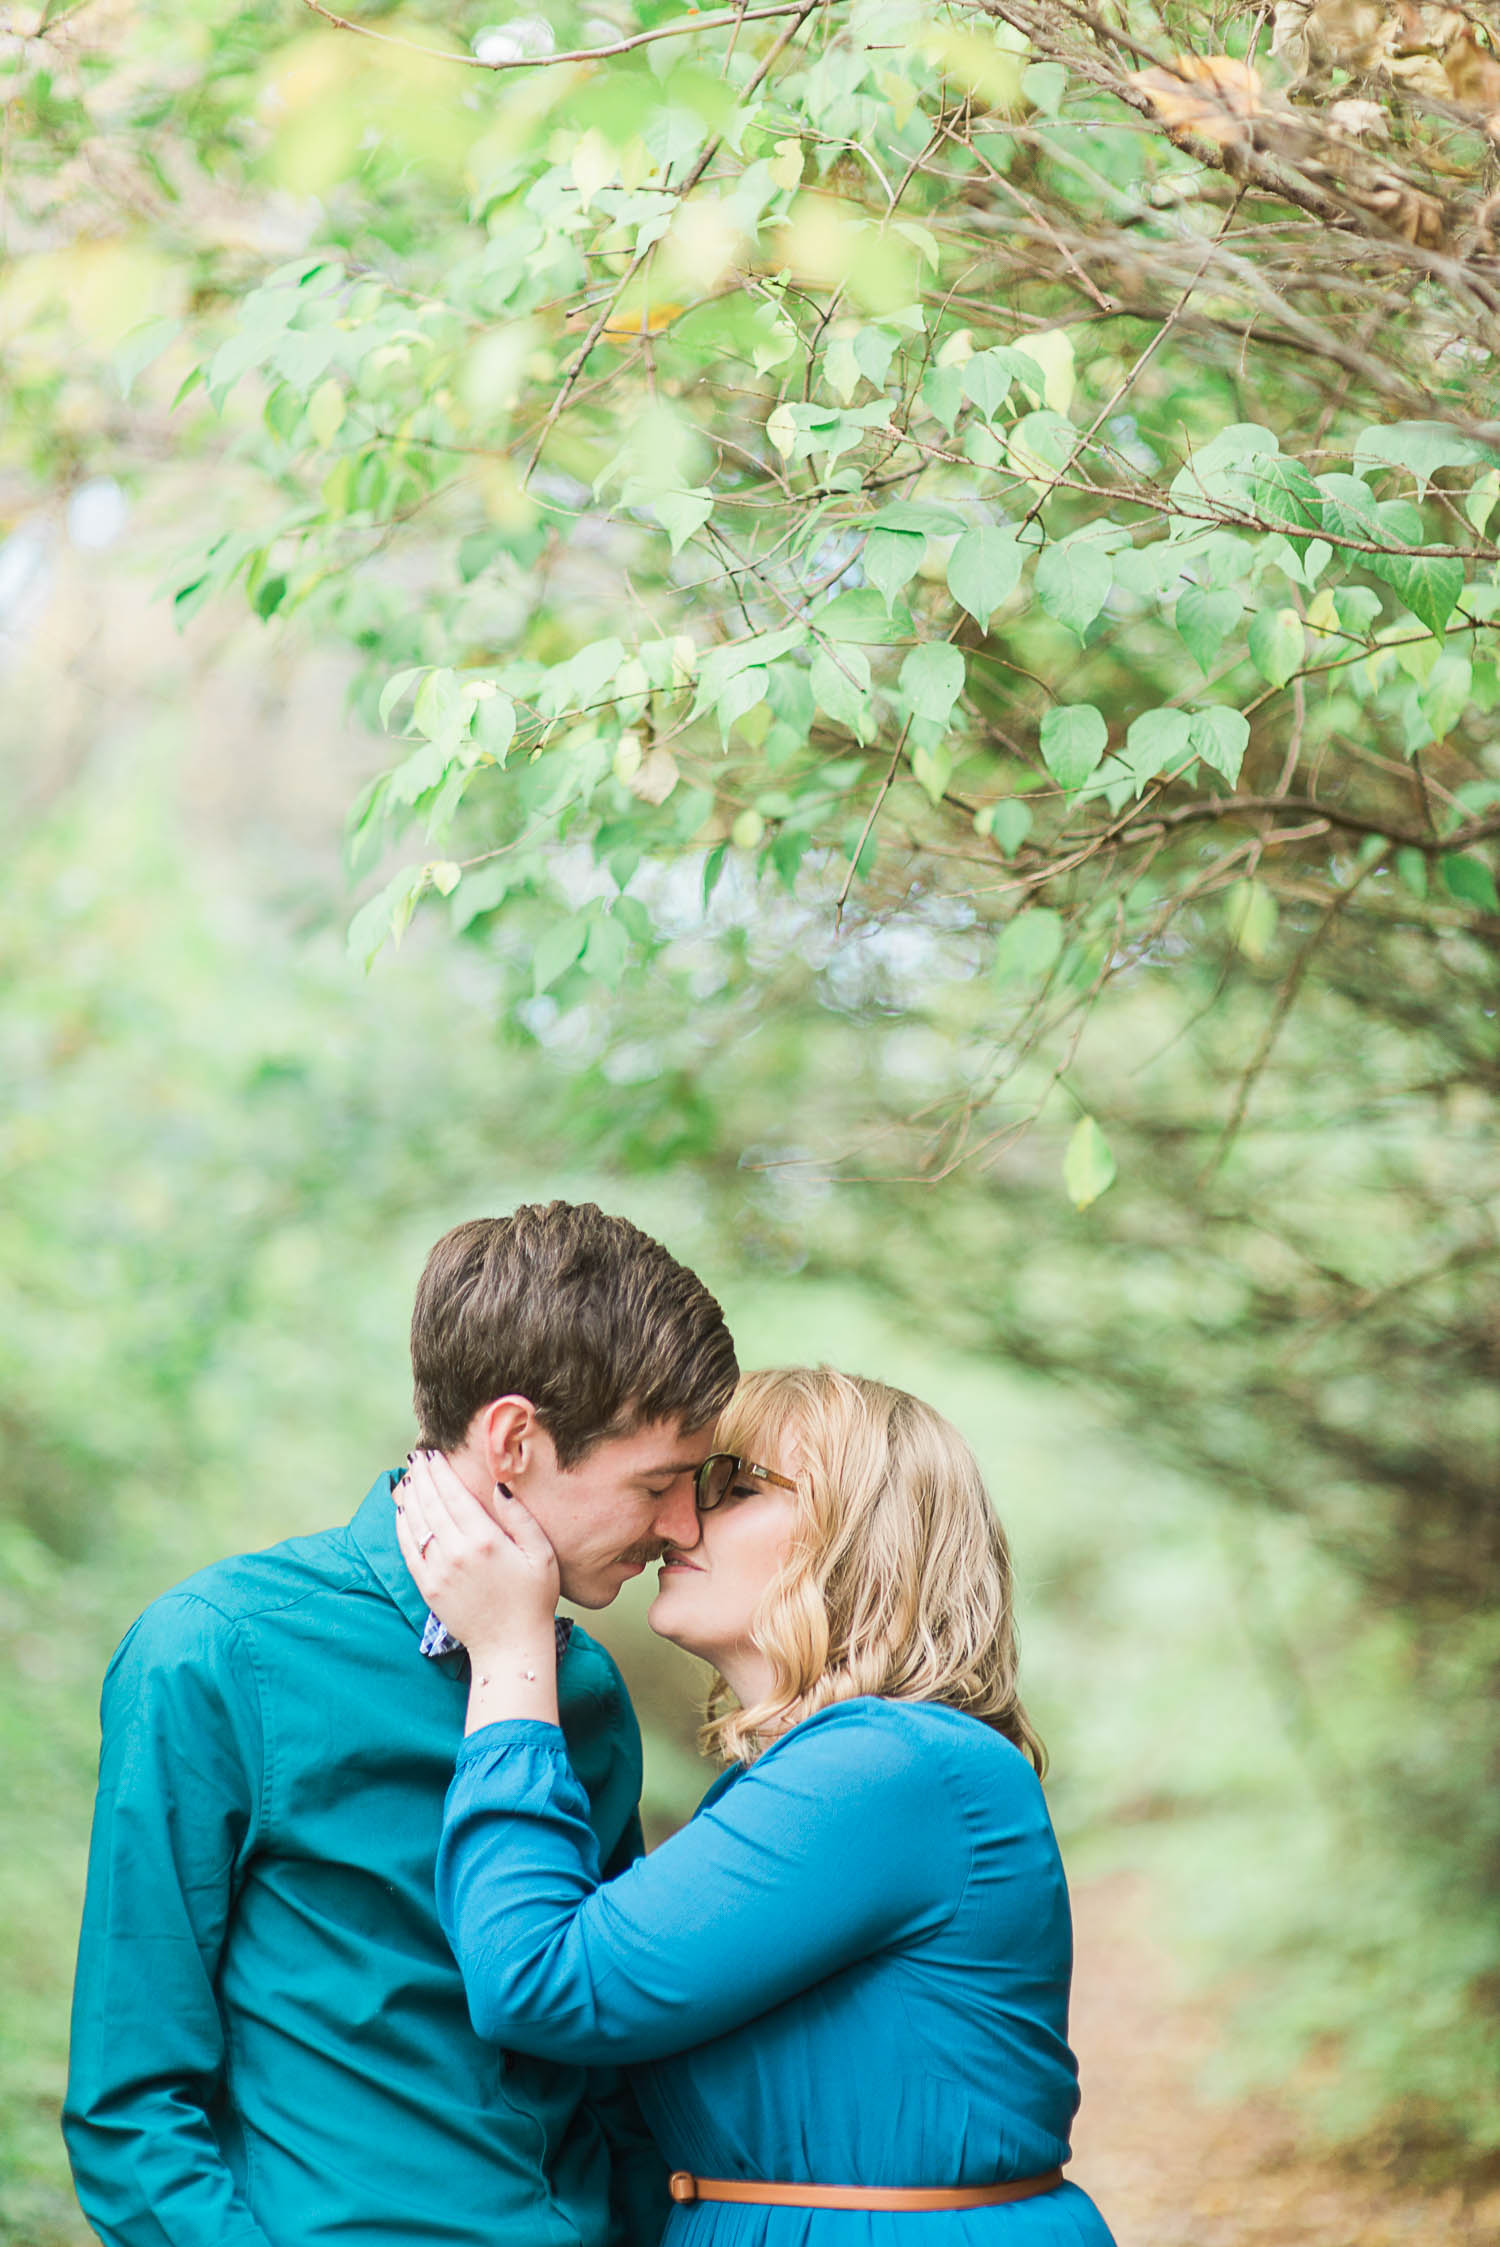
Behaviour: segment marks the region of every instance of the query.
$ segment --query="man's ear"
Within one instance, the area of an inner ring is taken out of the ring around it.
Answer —
[[[510,1394],[491,1401],[476,1416],[471,1433],[473,1447],[491,1485],[498,1481],[510,1484],[524,1480],[528,1469],[536,1460],[539,1444],[546,1442],[533,1405],[524,1396]]]

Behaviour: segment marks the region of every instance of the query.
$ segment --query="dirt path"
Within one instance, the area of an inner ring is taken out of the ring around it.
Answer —
[[[1075,1896],[1077,1959],[1074,2031],[1085,2091],[1070,2174],[1095,2196],[1121,2247],[1500,2247],[1500,2190],[1466,2208],[1459,2190],[1418,2195],[1399,2190],[1379,2172],[1363,2175],[1298,2148],[1295,2114],[1269,2098],[1227,2106],[1210,2104],[1194,2086],[1215,2039],[1207,2012],[1174,1988],[1170,1961],[1146,1930],[1144,1894],[1128,1879],[1083,1886]]]

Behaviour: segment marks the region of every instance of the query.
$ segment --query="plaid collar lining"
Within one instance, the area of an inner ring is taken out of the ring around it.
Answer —
[[[437,1658],[464,1650],[461,1642],[454,1638],[435,1614],[429,1612],[423,1629],[420,1650],[424,1657]],[[554,1618],[556,1658],[560,1664],[567,1651],[574,1628],[573,1619],[558,1616]]]

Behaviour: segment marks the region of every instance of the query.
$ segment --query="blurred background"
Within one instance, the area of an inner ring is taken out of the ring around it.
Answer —
[[[214,1556],[342,1519],[411,1441],[405,1326],[425,1250],[458,1217],[553,1195],[598,1199],[655,1232],[705,1275],[726,1306],[746,1364],[817,1358],[900,1382],[939,1403],[977,1446],[1017,1552],[1026,1690],[1054,1758],[1050,1795],[1078,1900],[1078,2028],[1086,2075],[1078,2163],[1130,2247],[1150,2242],[1480,2239],[1495,2210],[1412,2150],[1410,2120],[1463,2105],[1461,2020],[1413,2038],[1388,1996],[1482,1941],[1483,1918],[1435,1892],[1421,1824],[1397,1826],[1383,1774],[1395,1753],[1440,1785],[1466,1751],[1458,1724],[1436,1732],[1412,1685],[1420,1662],[1441,1662],[1393,1601],[1371,1601],[1297,1520],[1184,1468],[1169,1424],[1153,1445],[1099,1386],[1061,1385],[966,1329],[933,1265],[925,1202],[892,1213],[883,1249],[913,1271],[904,1295],[850,1265],[836,1194],[786,1208],[784,1185],[567,1159],[567,1128],[610,1094],[497,1028],[487,965],[420,931],[370,980],[345,959],[336,836],[350,783],[381,754],[343,715],[338,680],[307,655],[268,660],[255,623],[205,619],[180,638],[150,593],[160,518],[183,504],[166,489],[95,487],[96,519],[42,505],[1,548],[9,833],[1,922],[6,1191],[0,1247],[0,1406],[6,1439],[0,1728],[7,1779],[0,1903],[0,2234],[24,2247],[80,2242],[56,2121],[96,1747],[96,1688],[109,1651],[147,1599]],[[697,1799],[695,1665],[652,1641],[629,1594],[599,1625],[628,1670],[647,1732],[647,1814],[658,1837]],[[735,1075],[705,1093],[734,1103]]]
[[[1026,1696],[1053,1755],[1049,1794],[1075,1888],[1083,2091],[1077,2167],[1128,2247],[1473,2241],[1500,2237],[1495,1674],[1496,1319],[1488,1190],[1499,1074],[1472,953],[1376,1018],[1356,953],[1306,998],[1237,1195],[1209,1221],[1186,1194],[1225,1080],[1260,1034],[1265,987],[1209,950],[1127,990],[1092,1069],[1093,1108],[1113,1114],[1122,1175],[1108,1202],[1081,1212],[1058,1192],[1056,1145],[1023,1140],[1000,1174],[838,1183],[805,1150],[874,1130],[938,1068],[922,952],[823,949],[770,1009],[746,985],[712,1035],[664,1027],[688,983],[644,990],[626,1027],[518,986],[513,957],[420,920],[369,977],[346,953],[345,812],[390,753],[350,704],[350,656],[226,602],[173,617],[174,558],[234,516],[234,457],[181,444],[165,387],[131,404],[110,372],[140,319],[306,242],[309,197],[275,178],[183,213],[169,148],[152,266],[104,253],[88,200],[134,192],[106,130],[77,141],[77,115],[106,78],[140,148],[156,89],[175,86],[203,146],[231,133],[239,80],[211,77],[186,13],[146,11],[129,76],[48,74],[36,58],[45,8],[4,34],[19,134],[69,153],[16,188],[12,267],[0,297],[12,414],[0,466],[0,769],[7,808],[0,914],[0,1419],[8,1464],[0,1510],[0,1734],[7,1777],[0,1868],[0,2238],[28,2247],[82,2243],[57,2127],[104,1661],[146,1600],[214,1556],[341,1520],[411,1441],[405,1323],[426,1249],[456,1219],[554,1195],[597,1199],[661,1236],[721,1297],[747,1365],[819,1358],[933,1398],[976,1445],[1017,1554]],[[627,1668],[646,1730],[648,1824],[660,1838],[701,1792],[694,1665],[654,1644],[629,1593],[598,1627]],[[252,9],[218,27],[224,41],[267,32]],[[967,1035],[961,990],[941,1033]],[[754,948],[754,914],[721,947]]]

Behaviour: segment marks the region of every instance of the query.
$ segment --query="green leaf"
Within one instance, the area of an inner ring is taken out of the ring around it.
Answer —
[[[1249,723],[1241,711],[1228,706],[1214,705],[1193,713],[1190,722],[1188,744],[1206,764],[1233,785],[1237,783],[1250,735]]]
[[[1169,766],[1176,765],[1190,754],[1192,721],[1185,711],[1167,708],[1159,708],[1139,715],[1130,725],[1120,760],[1132,775],[1137,796],[1142,793],[1147,783]]]
[[[1426,900],[1429,887],[1429,873],[1426,855],[1417,849],[1406,847],[1396,851],[1395,864],[1399,878],[1410,893],[1419,900]]]
[[[1471,696],[1473,675],[1471,660],[1446,648],[1434,666],[1418,697],[1419,706],[1436,740],[1442,740],[1455,726],[1467,707]]]
[[[918,533],[924,537],[932,536],[941,537],[964,531],[965,519],[949,509],[925,502],[895,501],[884,506],[869,521],[868,528]]]
[[[1035,591],[1043,607],[1081,640],[1105,603],[1113,576],[1110,558],[1095,542],[1076,537],[1046,547],[1039,558],[1035,575]]]
[[[965,664],[961,651],[948,642],[931,641],[914,648],[903,662],[899,676],[900,687],[916,717],[941,725],[947,722],[964,684]]]
[[[768,666],[781,656],[804,644],[808,636],[806,627],[799,623],[784,627],[775,632],[754,634],[706,652],[698,663],[697,691],[691,715],[696,716],[716,704],[727,681],[748,668]]]
[[[957,542],[947,564],[947,584],[954,597],[985,631],[993,614],[1014,591],[1022,574],[1025,552],[1010,529],[992,525],[983,525],[967,530]]]
[[[1500,915],[1500,900],[1493,873],[1483,861],[1467,854],[1451,853],[1442,856],[1440,867],[1443,882],[1451,896],[1463,903],[1472,905],[1489,915]]]
[[[1082,1116],[1070,1137],[1064,1160],[1063,1173],[1065,1189],[1074,1207],[1081,1211],[1087,1208],[1107,1190],[1117,1175],[1116,1162],[1108,1142],[1092,1116]]]
[[[348,956],[367,972],[386,941],[398,943],[410,921],[415,903],[427,881],[427,868],[418,866],[403,868],[352,917],[347,936]]]
[[[761,666],[752,666],[737,673],[726,682],[717,699],[715,707],[722,737],[726,740],[734,723],[766,699],[769,677],[767,669]]]
[[[601,699],[605,687],[612,681],[626,653],[619,638],[609,637],[588,644],[563,663],[551,668],[536,693],[536,706],[544,716],[555,717],[572,710],[585,711]]]
[[[1024,416],[1011,429],[1006,440],[1006,455],[1012,469],[1027,479],[1036,495],[1043,498],[1053,489],[1055,476],[1064,471],[1074,452],[1079,437],[1072,423],[1060,414],[1049,409],[1039,409]]]
[[[1378,552],[1357,557],[1369,571],[1392,587],[1409,611],[1440,638],[1453,608],[1464,589],[1464,568],[1460,558]],[[1330,475],[1320,479],[1327,527],[1346,537],[1375,541],[1382,545],[1420,546],[1424,529],[1417,508],[1402,500],[1376,502],[1366,485],[1354,476]],[[1406,427],[1441,426],[1411,424]]]
[[[1241,593],[1231,588],[1219,589],[1190,585],[1178,595],[1175,611],[1175,628],[1200,670],[1206,674],[1216,659],[1223,641],[1239,622],[1244,605]]]
[[[1055,116],[1060,108],[1067,84],[1067,72],[1062,64],[1053,62],[1034,63],[1022,71],[1021,88],[1026,100],[1045,115]]]
[[[1041,751],[1049,772],[1064,790],[1071,792],[1080,787],[1096,770],[1107,748],[1108,732],[1106,721],[1095,706],[1083,704],[1055,706],[1044,714],[1040,727]]]
[[[576,914],[552,923],[545,929],[534,947],[532,957],[533,987],[535,994],[541,994],[557,982],[580,958],[590,934],[589,920],[586,915]]]
[[[1432,476],[1443,468],[1492,465],[1497,458],[1494,448],[1462,434],[1446,423],[1431,421],[1406,421],[1364,430],[1356,441],[1354,456],[1356,471],[1363,466],[1392,466],[1406,469],[1416,480],[1419,496],[1424,496]]]
[[[498,692],[480,699],[476,706],[471,730],[475,742],[499,764],[504,764],[517,730],[517,715],[514,703],[509,697]]]
[[[130,330],[112,353],[112,364],[123,397],[128,399],[139,376],[163,354],[183,331],[183,321],[174,317],[162,317],[148,320]]]
[[[857,646],[840,643],[837,659],[821,647],[814,654],[810,670],[810,682],[817,707],[864,739],[871,723],[869,662]]]
[[[897,346],[897,339],[886,329],[876,326],[865,326],[854,339],[854,353],[861,372],[876,390],[884,387]]]
[[[1410,613],[1441,638],[1448,619],[1463,592],[1465,579],[1463,560],[1454,557],[1379,555],[1366,557],[1369,568],[1388,583]]]
[[[1273,611],[1261,611],[1252,619],[1248,636],[1249,653],[1257,671],[1275,688],[1283,687],[1301,667],[1304,657],[1304,632],[1301,620],[1293,609],[1283,608]]]
[[[1318,485],[1299,461],[1280,456],[1254,458],[1236,477],[1267,527],[1283,532],[1299,555],[1305,551],[1306,539],[1297,535],[1324,528],[1323,500]]]
[[[884,645],[914,637],[915,629],[910,609],[898,600],[889,610],[879,592],[871,588],[853,590],[838,595],[814,613],[813,621],[818,634],[834,641],[876,645]]]
[[[336,379],[329,378],[319,385],[308,401],[305,418],[310,435],[319,446],[326,446],[338,432],[345,420],[346,402],[343,387]]]
[[[674,555],[707,523],[713,513],[714,499],[712,493],[702,487],[658,494],[651,500],[651,511],[658,523],[668,534],[671,550]]]
[[[991,972],[994,979],[1001,984],[1022,980],[1040,982],[1048,976],[1061,956],[1064,942],[1064,929],[1061,915],[1052,908],[1037,906],[1018,914],[1006,924],[997,943]]]
[[[964,398],[964,367],[956,365],[932,367],[923,380],[921,391],[922,400],[937,420],[951,433],[961,412]]]
[[[1489,469],[1477,479],[1464,504],[1465,516],[1477,533],[1483,535],[1490,516],[1500,498],[1500,470]]]
[[[407,667],[393,675],[381,692],[378,707],[378,716],[381,727],[386,729],[393,708],[415,681],[422,677],[424,666]]]
[[[455,675],[450,668],[441,667],[428,671],[415,698],[411,721],[417,730],[430,740],[436,738],[459,717],[463,707]]]
[[[1245,493],[1241,474],[1247,462],[1274,457],[1279,449],[1277,436],[1259,424],[1233,423],[1220,430],[1208,444],[1196,450],[1187,465],[1176,474],[1170,488],[1171,497],[1180,504],[1192,505],[1202,500],[1240,501]],[[1174,524],[1173,536],[1199,536],[1202,526],[1189,518]]]
[[[992,420],[1004,404],[1017,374],[1012,354],[1004,346],[974,354],[962,367],[962,391],[986,420]]]
[[[1225,895],[1226,924],[1232,941],[1245,957],[1256,963],[1262,962],[1270,950],[1278,920],[1277,900],[1267,885],[1255,878],[1235,883]]]
[[[923,534],[894,529],[875,529],[868,536],[863,550],[862,561],[866,578],[883,596],[889,609],[901,588],[916,574],[926,550],[926,540]]]
[[[619,914],[600,913],[593,918],[580,962],[583,972],[612,992],[617,988],[630,954],[630,936]]]
[[[1033,822],[1032,810],[1023,800],[1008,796],[988,808],[987,830],[1005,857],[1013,857],[1029,835]]]
[[[913,775],[932,803],[937,804],[942,798],[952,774],[954,760],[950,751],[942,744],[933,745],[918,743],[911,752],[911,764]]]
[[[822,356],[822,378],[840,404],[847,405],[854,396],[862,377],[853,337],[837,336],[830,341]]]

